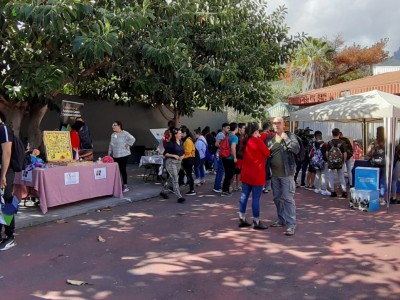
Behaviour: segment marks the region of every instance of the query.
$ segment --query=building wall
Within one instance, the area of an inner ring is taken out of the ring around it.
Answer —
[[[391,72],[400,71],[400,66],[373,66],[373,75],[376,75]]]
[[[91,134],[93,141],[95,155],[104,155],[108,150],[108,146],[112,130],[111,126],[114,121],[118,120],[122,122],[124,129],[131,133],[136,139],[135,148],[154,148],[157,142],[151,133],[149,129],[160,128],[167,128],[167,121],[161,114],[158,109],[149,108],[143,105],[117,106],[112,102],[108,102],[88,100],[73,96],[64,95],[57,98],[57,102],[61,105],[61,100],[66,100],[84,103],[82,111],[83,116],[90,129]],[[192,117],[181,117],[181,124],[186,125],[193,130],[199,126],[202,128],[208,125],[215,131],[220,128],[222,123],[227,121],[227,112],[217,113],[204,110],[196,109]],[[60,123],[60,114],[55,111],[48,111],[43,120],[41,126],[41,130],[53,130],[59,127]]]

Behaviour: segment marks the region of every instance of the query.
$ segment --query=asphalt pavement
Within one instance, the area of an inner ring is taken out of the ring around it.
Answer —
[[[298,224],[295,236],[284,236],[284,228],[271,228],[261,231],[250,228],[238,229],[238,203],[241,192],[234,192],[231,197],[222,197],[212,191],[214,175],[208,174],[204,185],[196,188],[197,196],[187,197],[186,203],[178,204],[172,195],[169,200],[159,197],[160,186],[158,182],[143,183],[142,176],[143,170],[133,166],[129,172],[130,191],[125,194],[126,199],[105,198],[83,201],[63,207],[51,208],[44,216],[36,206],[24,209],[17,215],[17,246],[1,253],[0,275],[1,299],[108,299],[303,299],[308,300],[331,299],[400,299],[400,205],[391,206],[388,213],[382,206],[378,211],[368,213],[348,209],[348,199],[326,197],[302,188],[295,190]],[[276,214],[271,193],[261,195],[261,219],[269,224],[275,220]],[[68,280],[82,281],[84,285],[68,284]],[[248,217],[251,221],[251,200],[248,206]]]

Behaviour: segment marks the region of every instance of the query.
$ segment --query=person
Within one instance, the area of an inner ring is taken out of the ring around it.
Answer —
[[[397,198],[397,184],[400,179],[400,144],[399,144],[395,147],[394,160],[394,166],[392,180],[391,191],[390,204],[400,204],[400,202]]]
[[[189,196],[196,195],[194,188],[194,182],[192,174],[195,163],[195,148],[194,139],[190,130],[184,124],[181,128],[184,152],[184,157],[182,161],[182,167],[186,176],[187,180],[187,184],[189,185],[189,191],[185,195]],[[183,182],[183,178],[179,178],[179,182]]]
[[[216,175],[215,177],[213,191],[217,193],[221,193],[222,191],[221,186],[225,171],[224,172],[224,168],[222,158],[219,157],[219,145],[220,143],[225,137],[228,133],[230,129],[229,124],[227,123],[223,123],[222,125],[222,129],[216,136],[216,140],[215,145],[217,149],[215,156],[216,164],[215,163],[216,171]]]
[[[292,237],[295,234],[296,226],[296,207],[294,198],[295,190],[295,186],[294,175],[296,166],[295,157],[300,151],[300,146],[295,135],[293,133],[284,131],[284,121],[282,117],[276,117],[273,121],[273,128],[275,133],[266,139],[266,143],[271,152],[271,172],[272,178],[271,182],[274,202],[277,210],[277,220],[271,224],[271,227],[282,227],[287,226],[285,234]]]
[[[84,159],[87,160],[93,160],[93,145],[91,137],[89,128],[85,121],[80,117],[79,117],[75,119],[78,121],[84,122],[83,123],[82,129],[77,133],[79,133],[80,145],[79,157]]]
[[[380,199],[380,204],[385,206],[386,202],[383,197],[384,197],[386,187],[385,174],[385,149],[384,126],[378,126],[376,134],[376,140],[372,142],[369,146],[367,150],[366,155],[369,159],[373,167],[379,168],[379,177]]]
[[[185,202],[185,198],[182,197],[179,186],[179,181],[178,174],[181,168],[182,160],[184,159],[185,155],[182,140],[182,133],[181,129],[174,128],[170,131],[171,133],[170,141],[166,145],[164,153],[164,157],[166,158],[165,166],[169,176],[166,182],[163,186],[163,188],[160,194],[165,200],[169,198],[167,194],[170,190],[171,185],[173,190],[173,191],[178,197],[177,203],[181,203]]]
[[[313,143],[312,150],[310,156],[310,166],[313,166],[316,172],[315,177],[315,187],[314,192],[321,194],[324,196],[330,196],[331,194],[327,189],[327,183],[326,179],[327,175],[327,158],[326,154],[328,145],[323,140],[321,131],[317,130],[314,134],[315,140]]]
[[[268,193],[270,190],[271,182],[270,159],[266,159],[265,165],[266,173],[266,181],[263,189],[263,193]],[[265,142],[268,136],[273,135],[270,130],[271,126],[270,122],[266,121],[265,123],[264,121],[262,128],[263,130],[261,134],[261,139]]]
[[[222,159],[225,175],[222,187],[222,191],[221,196],[231,196],[232,194],[230,190],[231,181],[234,175],[235,170],[235,166],[237,162],[237,154],[236,149],[238,142],[238,136],[237,138],[236,134],[238,131],[237,125],[239,125],[235,122],[229,123],[230,131],[228,134],[229,138],[229,143],[231,151],[230,155],[226,158],[222,158]]]
[[[345,160],[344,166],[346,167],[346,171],[348,175],[348,185],[351,187],[353,187],[353,183],[352,174],[351,169],[352,171],[352,161],[353,153],[354,153],[352,144],[349,139],[350,138],[345,137],[341,131],[339,134],[339,138],[346,143],[347,157],[346,162]]]
[[[136,140],[130,133],[124,130],[121,121],[113,121],[112,128],[113,132],[111,135],[110,143],[109,144],[108,155],[112,156],[115,162],[117,162],[119,167],[123,183],[123,192],[129,191],[127,183],[127,173],[126,166],[127,168],[128,159],[131,153],[130,148],[135,142]]]
[[[309,150],[310,150],[308,137],[307,139],[305,130],[301,129],[296,129],[295,134],[301,138],[305,152],[305,156],[303,160],[297,162],[295,176],[294,174],[294,179],[297,185],[297,179],[301,169],[301,178],[300,187],[306,188],[307,187],[308,189],[308,185],[306,185],[306,182],[307,168],[309,164]]]
[[[269,228],[260,221],[260,199],[265,181],[266,174],[265,169],[265,161],[270,154],[270,151],[263,141],[260,137],[259,126],[257,123],[248,123],[244,139],[243,139],[241,151],[243,154],[243,161],[241,173],[242,188],[242,192],[239,204],[239,228],[252,226],[246,220],[246,206],[251,192],[252,196],[252,207],[253,221],[252,228],[258,230],[263,230]]]
[[[9,127],[5,125],[6,119],[5,115],[0,110],[0,141],[2,154],[1,155],[0,188],[3,190],[3,198],[6,203],[11,203],[13,199],[13,183],[15,174],[10,164],[11,158],[12,149],[12,145],[14,138],[13,131]],[[17,245],[14,236],[15,226],[15,217],[13,217],[10,224],[6,225],[0,224],[0,250],[7,250]],[[3,226],[4,228],[4,237],[3,234]]]
[[[207,125],[202,131],[202,135],[205,137],[208,147],[208,149],[211,155],[214,157],[216,151],[215,142],[216,142],[215,137],[211,134],[209,125],[208,127]],[[211,173],[213,170],[213,160],[211,161],[205,161],[205,164],[204,164],[207,171],[207,172]]]
[[[238,138],[238,143],[236,146],[237,159],[237,163],[235,165],[234,175],[232,181],[232,190],[235,191],[239,191],[241,190],[241,186],[240,181],[241,183],[240,177],[243,160],[242,159],[242,149],[241,149],[245,135],[246,124],[244,123],[239,123],[238,126],[238,131],[236,135]]]
[[[167,125],[168,127],[165,131],[162,138],[162,140],[163,146],[165,150],[165,148],[167,144],[170,140],[171,136],[171,132],[175,127],[175,121],[173,120],[169,120]]]
[[[205,138],[202,134],[201,128],[199,126],[198,128],[194,130],[195,146],[198,151],[200,157],[200,161],[199,162],[195,167],[195,174],[196,178],[194,182],[197,186],[201,186],[200,185],[205,183],[205,167],[204,169],[205,158],[207,147],[207,142]]]
[[[339,138],[340,131],[337,127],[332,130],[332,139],[328,143],[328,148],[326,153],[328,165],[329,188],[331,192],[331,197],[337,197],[337,194],[335,190],[334,181],[334,173],[336,169],[338,175],[342,190],[342,197],[347,199],[347,193],[346,184],[343,171],[343,165],[347,158],[347,150],[346,143]]]
[[[77,120],[72,124],[70,132],[71,143],[73,154],[73,156],[74,160],[77,156],[79,159],[79,154],[81,143],[79,133],[82,129],[84,124],[82,121]]]

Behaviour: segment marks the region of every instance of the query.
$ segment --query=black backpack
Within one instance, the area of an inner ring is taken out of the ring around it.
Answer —
[[[300,148],[298,153],[296,154],[293,153],[296,163],[299,163],[304,161],[306,155],[306,151],[301,138],[295,134],[293,134],[296,138],[299,144]]]
[[[12,146],[10,163],[10,167],[16,172],[20,172],[25,169],[26,165],[25,152],[25,147],[23,143],[14,133],[11,129],[7,128],[7,126],[3,124],[2,126],[6,127],[8,132],[12,134],[13,138]]]

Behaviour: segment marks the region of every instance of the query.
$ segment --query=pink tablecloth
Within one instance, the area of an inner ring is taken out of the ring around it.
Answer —
[[[27,197],[30,193],[30,187],[34,189],[34,194],[38,195],[40,199],[40,206],[43,213],[47,212],[48,208],[87,199],[104,196],[111,195],[122,198],[122,187],[118,165],[117,163],[95,164],[90,165],[72,166],[66,166],[42,169],[34,169],[32,172],[32,181],[23,181],[20,173],[16,173],[14,183],[14,195],[20,199]],[[65,180],[65,174],[71,172],[79,172],[79,183],[66,185]],[[106,175],[104,179],[98,174],[104,174],[102,167],[106,169]]]

